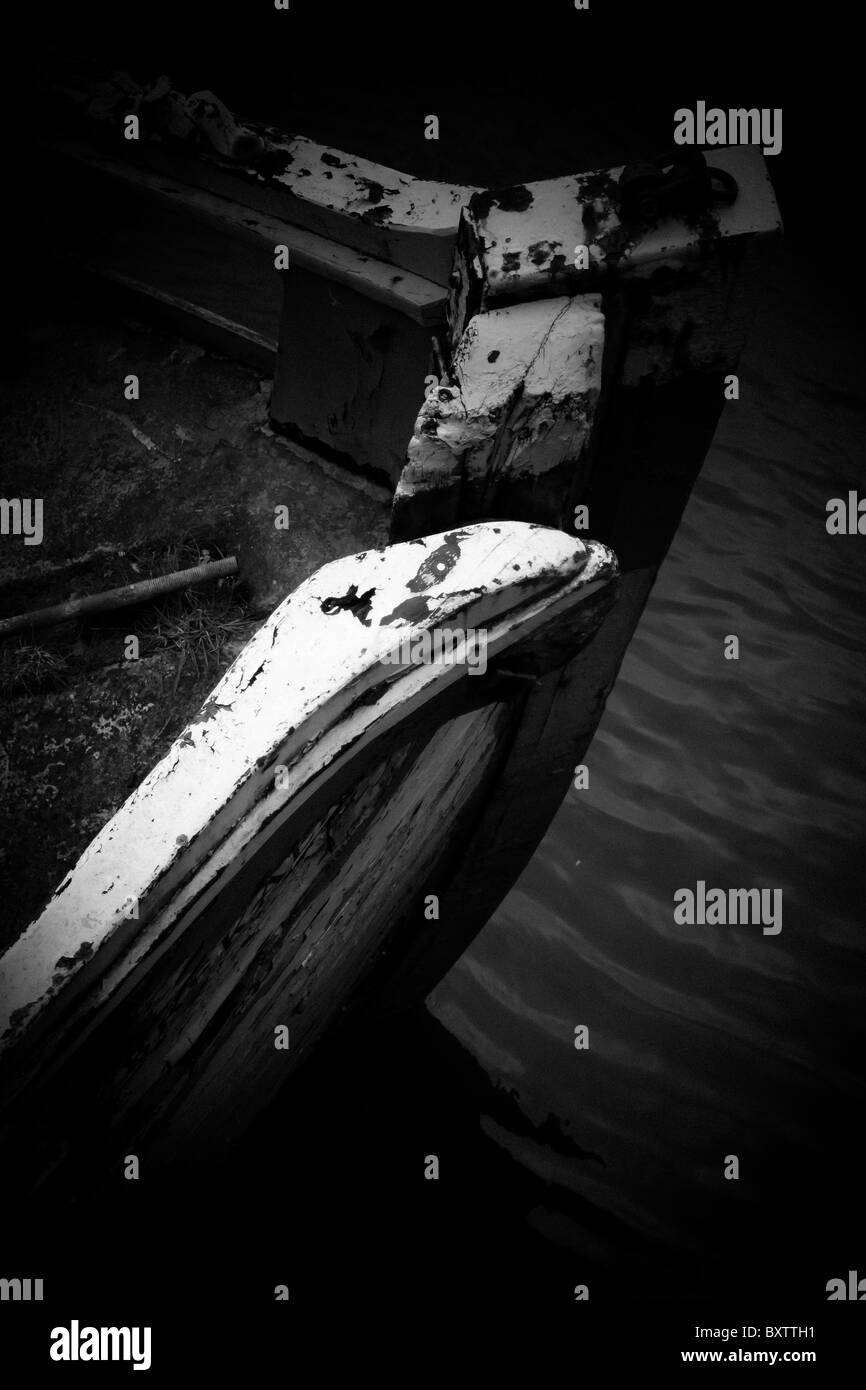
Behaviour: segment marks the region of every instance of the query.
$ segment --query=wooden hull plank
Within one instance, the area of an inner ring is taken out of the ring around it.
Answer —
[[[393,266],[272,213],[259,212],[232,198],[199,188],[78,141],[65,139],[52,142],[50,151],[125,188],[130,195],[140,195],[183,216],[257,248],[263,263],[274,276],[274,304],[279,306],[277,275],[273,268],[276,245],[288,246],[290,267],[295,266],[350,287],[422,324],[439,324],[445,319],[447,297],[442,287],[408,269],[398,274]],[[159,242],[151,246],[151,257],[159,252]]]
[[[400,475],[423,381],[431,358],[431,332],[407,315],[350,287],[295,268],[285,274],[279,349],[270,408],[271,421],[281,432],[339,462],[386,475],[392,491]]]
[[[269,1019],[278,1003],[310,1011],[312,1042],[376,958],[380,928],[386,937],[406,908],[395,878],[399,832],[409,816],[418,836],[407,865],[407,895],[419,892],[429,870],[453,850],[452,822],[471,802],[476,816],[503,748],[501,736],[510,706],[493,687],[484,692],[461,665],[391,664],[385,659],[401,637],[449,628],[486,630],[488,659],[572,621],[574,611],[613,593],[616,564],[610,551],[530,524],[483,525],[333,562],[299,588],[258,632],[168,754],[93,841],[39,918],[3,957],[0,1007],[5,1079],[19,1093],[63,1068],[78,1047],[100,1050],[105,1029],[156,1028],[164,1046],[139,1038],[111,1053],[112,1092],[119,1115],[130,1108],[153,1120],[148,1088],[158,1085],[161,1108],[182,1091],[199,1127],[225,1124],[233,1103],[227,1075],[253,1087],[253,1110],[266,1092],[253,1083],[259,1064],[235,1032],[259,1006],[262,960],[273,962]],[[321,988],[303,971],[316,941]],[[345,903],[334,852],[338,843],[346,847]],[[441,699],[463,688],[470,704],[442,710]],[[299,996],[279,992],[284,970],[304,987]],[[368,881],[372,862],[389,867],[379,888]],[[227,1108],[217,1114],[205,1098],[215,1086]],[[360,902],[377,903],[372,919],[359,922]],[[213,1044],[220,1037],[215,1070],[202,1060]],[[396,812],[381,805],[400,785]],[[224,1019],[229,998],[246,1000]],[[331,951],[331,941],[343,932],[344,947]],[[379,758],[379,773],[370,776],[370,759]]]

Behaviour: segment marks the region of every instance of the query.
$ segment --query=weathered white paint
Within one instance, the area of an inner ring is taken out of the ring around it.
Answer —
[[[380,185],[391,210],[387,222],[443,234],[456,231],[460,210],[474,191],[474,187],[420,179],[351,154],[320,145],[302,136],[289,140],[272,131],[271,148],[292,156],[285,173],[274,180],[304,199],[363,218],[377,199],[372,199],[370,185]],[[310,168],[309,177],[301,174],[302,168]]]
[[[461,210],[475,189],[462,185],[417,178],[355,155],[319,144],[303,136],[292,137],[275,127],[251,121],[238,122],[223,106],[220,126],[240,132],[246,141],[260,140],[267,153],[266,169],[257,161],[241,164],[221,161],[216,153],[195,150],[193,159],[183,147],[172,148],[147,137],[156,116],[156,106],[149,117],[147,98],[141,106],[142,138],[138,143],[137,158],[168,172],[187,172],[200,186],[218,192],[430,279],[442,287],[448,285]],[[53,93],[88,109],[101,120],[119,126],[127,104],[119,87],[114,97],[104,95],[111,83],[94,88],[90,75],[71,63]],[[218,103],[210,92],[188,98],[174,91],[163,114],[186,119],[201,105],[195,98],[205,96]],[[244,147],[235,140],[231,145],[237,159]],[[126,97],[142,93],[134,82]]]
[[[185,937],[171,955],[171,968],[150,973],[144,990],[123,1005],[124,1026],[136,1039],[123,1066],[108,1067],[111,1080],[105,1114],[125,1139],[147,1111],[147,1163],[196,1163],[239,1134],[355,997],[358,986],[381,952],[394,948],[394,931],[465,823],[468,808],[483,798],[485,781],[497,767],[509,725],[508,708],[495,702],[451,719],[433,731],[419,755],[402,747],[374,765],[299,839],[284,838],[284,857],[238,913],[194,944]],[[274,1026],[289,1021],[291,1034],[291,1056],[276,1053],[272,1045]]]
[[[395,494],[395,514],[422,496],[435,505],[435,494],[459,490],[476,515],[495,509],[494,495],[505,483],[529,476],[539,480],[565,462],[572,464],[572,477],[577,478],[600,390],[604,327],[599,295],[533,301],[476,315],[465,330],[455,352],[451,374],[454,385],[432,391],[421,408],[407,453],[407,460]]]
[[[305,270],[346,285],[375,301],[386,304],[422,324],[438,324],[445,317],[446,295],[441,286],[409,270],[396,271],[394,266],[294,223],[288,215],[292,208],[287,199],[284,217],[256,211],[238,201],[126,161],[75,140],[57,138],[50,148],[68,159],[183,212],[193,218],[255,245],[265,261],[272,262],[276,244],[288,246],[290,265]],[[275,272],[275,295],[279,289]],[[242,186],[234,190],[242,197]]]
[[[218,684],[206,704],[161,761],[88,847],[46,908],[3,958],[0,1000],[0,1045],[9,1045],[39,1021],[53,1003],[51,1043],[78,1044],[101,1009],[117,1005],[139,968],[146,970],[232,880],[252,855],[322,784],[343,757],[351,757],[466,671],[458,666],[392,666],[382,660],[404,633],[442,625],[487,629],[489,658],[563,614],[613,577],[616,563],[607,548],[524,523],[495,523],[351,556],[324,567],[281,604]],[[326,602],[350,596],[352,585],[369,606],[359,614]],[[275,766],[288,767],[288,789],[275,787]],[[123,915],[131,898],[138,902],[138,920]]]
[[[272,185],[308,205],[310,216],[314,207],[349,219],[359,227],[378,228],[379,241],[392,248],[389,260],[406,265],[414,260],[417,270],[446,285],[461,212],[474,191],[472,187],[418,178],[345,152],[325,147],[300,135],[291,140],[271,127],[264,129],[270,153],[286,158],[287,168],[272,179]],[[248,173],[257,178],[254,168]]]
[[[719,204],[692,225],[679,217],[665,217],[629,236],[618,216],[611,195],[623,167],[531,183],[502,195],[503,207],[496,201],[496,193],[481,194],[466,212],[461,235],[459,282],[452,293],[452,332],[460,333],[469,302],[477,308],[492,307],[498,300],[550,296],[582,290],[596,283],[600,273],[614,267],[619,275],[650,275],[664,264],[674,267],[690,264],[714,240],[771,235],[781,230],[781,220],[764,158],[755,148],[737,147],[709,151],[708,164],[729,172],[737,181],[739,192],[733,204]],[[590,269],[575,268],[575,247],[588,247]]]

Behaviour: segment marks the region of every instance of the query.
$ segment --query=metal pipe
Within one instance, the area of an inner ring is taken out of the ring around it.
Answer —
[[[130,584],[94,595],[72,599],[56,605],[0,620],[0,637],[31,628],[50,626],[66,619],[84,614],[102,613],[149,600],[157,596],[199,583],[238,573],[237,558],[233,556],[174,573]]]

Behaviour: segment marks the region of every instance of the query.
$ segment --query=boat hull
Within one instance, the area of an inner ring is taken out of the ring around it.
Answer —
[[[462,951],[467,922],[442,904],[460,865],[473,873],[471,839],[509,762],[529,689],[591,638],[615,599],[617,567],[611,551],[535,525],[504,523],[482,525],[333,562],[299,588],[256,636],[158,767],[96,838],[43,913],[6,955],[2,968],[3,1080],[15,1099],[5,1118],[0,1151],[14,1159],[19,1187],[50,1178],[54,1161],[37,1158],[43,1142],[66,1145],[55,1181],[90,1185],[123,1153],[134,1153],[165,1176],[188,1170],[236,1140],[323,1037],[374,1004],[383,987],[399,1006],[399,980],[389,968],[415,950],[435,964]],[[453,633],[485,633],[486,666],[394,661],[447,625]],[[401,1004],[415,1002],[415,980]]]

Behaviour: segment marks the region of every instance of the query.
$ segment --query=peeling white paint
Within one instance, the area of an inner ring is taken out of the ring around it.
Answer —
[[[69,1040],[81,1041],[97,1009],[118,1003],[136,968],[164,950],[240,870],[252,854],[320,786],[341,757],[353,755],[463,673],[459,667],[396,667],[381,660],[403,634],[443,624],[486,629],[489,660],[612,579],[616,563],[608,550],[545,528],[506,522],[477,526],[339,560],[322,568],[285,600],[242,652],[203,707],[162,760],[91,843],[41,915],[3,957],[0,997],[0,1039],[6,1043],[27,1030],[59,995],[69,1021],[73,1000],[80,999]],[[335,602],[349,602],[352,590],[369,605],[357,613]],[[275,765],[288,767],[288,790],[275,788]],[[123,913],[131,900],[138,904],[137,920]],[[451,568],[439,575],[435,558]]]
[[[419,492],[447,488],[461,482],[496,485],[506,478],[529,474],[540,476],[570,459],[576,465],[587,440],[600,387],[605,325],[599,295],[589,295],[538,300],[476,315],[467,326],[454,355],[452,374],[455,386],[431,393],[419,414],[395,497],[395,507]]]
[[[782,225],[764,159],[756,148],[736,147],[708,151],[708,164],[730,173],[738,183],[738,198],[731,204],[717,204],[697,228],[678,217],[666,217],[637,233],[634,240],[621,245],[622,224],[609,197],[594,193],[599,184],[618,180],[623,167],[524,185],[532,203],[523,211],[506,210],[494,204],[482,219],[467,215],[468,240],[463,254],[481,261],[481,276],[468,263],[460,272],[467,280],[480,279],[483,308],[505,295],[521,298],[557,294],[566,282],[578,287],[582,281],[590,281],[615,245],[618,273],[649,274],[668,261],[692,261],[703,245],[715,239],[776,234]],[[584,271],[574,269],[574,250],[577,245],[587,245],[592,265]],[[459,328],[459,309],[452,313]],[[556,255],[563,259],[556,267],[553,262]]]
[[[344,151],[323,146],[303,136],[291,138],[274,127],[253,125],[253,129],[266,140],[270,169],[265,179],[252,165],[243,172],[247,187],[267,196],[268,205],[278,216],[363,251],[370,251],[397,266],[423,275],[444,288],[448,283],[461,212],[475,191],[474,187],[417,178]],[[232,172],[221,169],[226,191],[231,187]],[[286,161],[286,169],[274,171],[281,158]]]
[[[288,158],[287,169],[273,178],[273,182],[305,200],[356,217],[362,217],[379,203],[390,208],[389,224],[434,233],[455,234],[461,209],[475,190],[469,186],[439,182],[417,178],[346,152],[323,146],[301,135],[290,140],[274,130],[268,130],[269,149]],[[380,199],[370,196],[380,188],[382,192]]]

